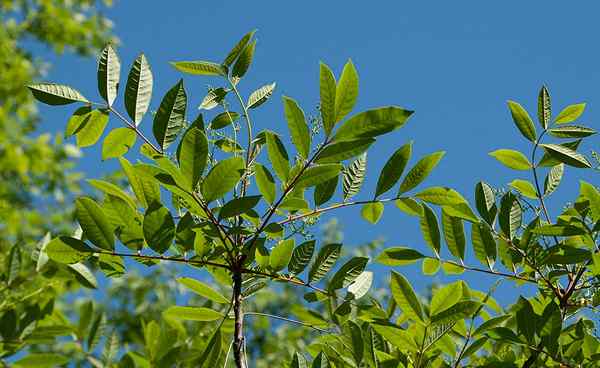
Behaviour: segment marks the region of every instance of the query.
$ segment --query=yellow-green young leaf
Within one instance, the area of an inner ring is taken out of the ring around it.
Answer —
[[[463,267],[461,267],[457,264],[450,262],[443,262],[442,264],[442,268],[445,274],[450,275],[459,275],[463,273],[465,271]]]
[[[364,270],[370,258],[364,257],[353,257],[347,262],[343,265],[340,268],[333,276],[327,288],[332,291],[349,286]]]
[[[570,105],[563,109],[555,119],[555,123],[559,124],[568,123],[575,121],[584,112],[586,105],[585,103],[581,103],[575,104]]]
[[[125,246],[136,251],[142,249],[144,242],[142,227],[142,218],[128,202],[119,197],[108,194],[104,200],[103,207],[110,221],[114,227],[118,229],[116,233],[118,237]]]
[[[52,353],[31,353],[14,362],[14,368],[51,368],[64,365],[70,362],[69,357],[63,355]]]
[[[422,205],[423,209],[423,212],[420,218],[420,228],[424,238],[426,242],[434,251],[436,255],[438,255],[441,247],[440,242],[441,237],[438,222],[437,217],[434,211],[427,205],[423,203]]]
[[[218,76],[222,76],[226,75],[224,68],[220,65],[216,63],[205,61],[181,61],[177,62],[170,62],[170,64],[178,70],[184,73],[188,74],[197,75]]]
[[[375,197],[377,197],[391,189],[399,180],[411,156],[412,148],[412,140],[395,151],[385,164],[381,172],[377,183]]]
[[[76,134],[86,121],[90,118],[90,114],[92,110],[91,105],[84,105],[86,106],[79,107],[72,115],[69,119],[66,126],[65,131],[65,138]]]
[[[312,187],[327,181],[334,178],[338,176],[342,168],[342,164],[325,164],[321,165],[315,165],[305,170],[302,174],[296,181],[294,188],[303,188]]]
[[[411,248],[403,247],[394,247],[385,249],[381,254],[376,257],[375,261],[382,264],[389,266],[400,266],[412,264],[416,262],[420,259],[425,258],[425,255]]]
[[[438,164],[442,157],[444,156],[445,152],[439,151],[426,156],[419,160],[411,169],[407,174],[404,179],[400,186],[399,195],[413,189],[426,179],[426,178],[431,172]]]
[[[114,239],[113,228],[101,207],[92,199],[87,197],[81,197],[76,200],[76,208],[75,215],[86,237],[96,246],[103,249],[110,250],[114,250]]]
[[[411,351],[418,351],[419,349],[411,333],[410,333],[405,329],[403,329],[394,324],[385,322],[378,320],[376,324],[371,324],[371,325],[375,331],[394,346],[400,349],[407,349]]]
[[[128,179],[130,185],[141,206],[147,208],[153,201],[159,202],[161,201],[159,184],[154,180],[149,178],[141,173],[142,169],[139,165],[133,165],[126,159],[120,156],[119,160],[122,168]]]
[[[208,155],[208,141],[204,132],[200,129],[192,126],[184,135],[180,143],[177,153],[177,157],[182,174],[186,177],[190,179],[193,189],[196,186],[202,176],[207,163]]]
[[[460,281],[457,281],[439,288],[437,288],[432,291],[432,297],[430,305],[430,315],[432,316],[438,313],[451,307],[459,301],[462,297],[462,286]]]
[[[358,94],[359,83],[357,72],[351,60],[348,60],[344,67],[338,83],[336,87],[335,100],[335,116],[334,123],[340,121],[351,111],[355,104]]]
[[[86,147],[95,144],[103,133],[109,121],[109,114],[107,110],[101,109],[96,109],[89,112],[75,132],[76,138],[76,142],[79,147]]]
[[[372,203],[368,203],[364,205],[361,210],[361,216],[367,221],[372,224],[376,224],[380,219],[383,214],[384,208],[383,203],[379,202],[374,202]]]
[[[262,196],[259,195],[255,196],[248,196],[236,198],[226,203],[221,209],[219,213],[219,218],[221,219],[233,217],[238,216],[248,211],[256,206],[260,200]]]
[[[229,153],[238,153],[243,151],[243,148],[237,143],[233,140],[229,138],[225,137],[227,138],[220,139],[214,142],[214,145],[224,152]]]
[[[376,140],[373,138],[365,138],[361,139],[356,139],[331,143],[326,146],[318,155],[315,161],[317,163],[337,163],[357,156],[364,153]]]
[[[422,307],[411,285],[405,277],[395,271],[392,271],[390,284],[392,296],[402,311],[407,317],[416,321],[423,321],[423,312]]]
[[[548,129],[548,133],[553,136],[559,138],[582,138],[590,136],[596,134],[596,130],[584,126],[574,125],[566,125],[555,128]]]
[[[253,40],[246,45],[240,54],[233,67],[232,72],[232,77],[237,78],[242,78],[246,73],[250,66],[252,62],[253,57],[256,45],[256,40]]]
[[[59,84],[49,83],[43,83],[39,84],[32,84],[27,86],[30,90],[35,98],[39,101],[49,105],[64,105],[76,102],[89,102],[80,92],[68,86]]]
[[[117,54],[111,44],[108,44],[101,53],[99,60],[97,73],[98,85],[98,89],[100,94],[110,107],[117,96],[120,76],[120,61]]]
[[[108,195],[120,198],[129,205],[131,209],[135,209],[136,207],[135,203],[131,197],[127,194],[118,186],[114,184],[102,180],[94,179],[87,179],[86,181],[92,186]]]
[[[247,104],[247,108],[251,109],[256,108],[263,104],[271,97],[276,86],[275,82],[263,86],[251,93],[248,99]]]
[[[256,181],[257,186],[264,199],[270,204],[274,202],[276,194],[276,190],[275,181],[271,173],[267,168],[260,164],[256,163],[254,166]]]
[[[196,294],[204,297],[208,299],[217,303],[224,304],[229,304],[230,300],[214,289],[208,285],[198,280],[192,278],[186,277],[182,277],[177,279],[178,282]]]
[[[454,256],[464,260],[466,243],[462,219],[451,216],[445,209],[442,209],[442,221],[444,237],[451,254]]]
[[[586,182],[582,180],[580,183],[580,196],[582,196],[589,201],[589,206],[591,213],[592,220],[596,221],[600,220],[600,194],[596,187],[591,184]]]
[[[434,275],[439,271],[440,267],[440,262],[438,259],[434,258],[427,258],[423,260],[422,265],[422,273],[425,275],[430,275],[428,276]]]
[[[524,137],[532,142],[536,142],[536,132],[535,127],[531,118],[527,112],[519,103],[512,101],[508,101],[508,105],[511,112],[512,117],[515,124]]]
[[[455,205],[461,203],[466,203],[466,200],[456,191],[450,188],[444,187],[432,187],[424,190],[416,194],[415,193],[415,197],[420,199],[426,202],[438,205]]]
[[[545,196],[549,195],[555,191],[561,182],[564,171],[564,164],[561,163],[552,167],[552,168],[545,178],[544,187],[544,194]]]
[[[306,122],[304,113],[295,100],[285,96],[283,96],[284,110],[286,119],[292,140],[300,156],[305,159],[307,158],[310,151],[311,137],[308,126]]]
[[[324,129],[327,136],[329,136],[336,122],[335,117],[336,89],[336,81],[333,73],[327,65],[321,62],[320,65],[320,110]]]
[[[313,283],[318,281],[324,277],[331,269],[339,257],[340,255],[342,244],[329,244],[322,247],[319,252],[315,261],[311,267],[309,271],[308,277],[309,283]]]
[[[312,258],[316,244],[315,240],[309,240],[299,245],[294,249],[290,260],[288,264],[288,271],[295,275],[302,273],[310,262]]]
[[[201,321],[205,322],[218,320],[224,316],[219,312],[209,308],[199,307],[173,306],[166,309],[162,314],[166,317],[182,320],[197,321]]]
[[[592,166],[585,156],[569,148],[562,145],[554,144],[540,144],[550,156],[558,161],[573,167],[582,168],[591,168]]]
[[[182,78],[178,83],[169,90],[164,96],[154,117],[153,124],[153,133],[160,147],[164,150],[174,141],[176,140],[179,133],[184,128],[187,103],[187,97]]]
[[[351,140],[361,138],[371,138],[388,133],[402,127],[413,113],[413,111],[408,110],[395,106],[391,106],[372,109],[353,116],[346,121],[337,131],[333,139],[335,141]]]
[[[224,66],[228,67],[235,62],[240,54],[248,43],[256,31],[257,30],[252,30],[244,35],[232,49],[228,54],[224,60],[223,63]]]
[[[52,239],[46,246],[45,251],[49,258],[57,262],[69,264],[77,263],[92,256],[94,250],[79,239],[63,236]]]
[[[147,60],[144,54],[140,54],[135,60],[130,70],[127,81],[125,92],[125,107],[128,114],[134,122],[136,126],[140,123],[149,106],[152,94],[153,84],[153,76]]]
[[[480,303],[475,301],[467,301],[469,300],[459,302],[444,310],[434,315],[432,312],[431,323],[434,324],[439,324],[452,323],[472,316],[476,312],[480,305]]]
[[[542,86],[539,93],[538,98],[538,120],[542,128],[545,129],[549,126],[551,119],[551,101],[549,93],[546,87]]]
[[[115,128],[108,134],[104,140],[102,148],[102,160],[106,160],[112,158],[116,158],[121,156],[128,152],[135,144],[136,138],[136,132],[128,127]]]
[[[271,132],[267,132],[265,135],[266,139],[268,154],[269,159],[276,174],[282,182],[286,182],[289,178],[289,173],[290,169],[289,164],[289,158],[286,150],[283,144],[277,135]]]
[[[418,202],[413,199],[409,197],[402,197],[395,201],[396,206],[403,212],[411,216],[420,217],[423,212],[423,208]]]
[[[152,202],[146,211],[143,221],[143,233],[147,243],[151,249],[160,254],[166,252],[169,248],[175,237],[175,225],[171,214],[167,208],[156,202]]]
[[[214,130],[222,129],[228,126],[237,121],[240,116],[238,112],[227,111],[222,113],[221,113],[214,117],[210,124],[208,128]]]
[[[202,183],[202,195],[207,202],[210,202],[222,197],[231,190],[232,190],[241,178],[244,171],[244,160],[240,157],[232,157],[221,161],[212,168]]]
[[[537,198],[536,190],[532,184],[529,181],[520,179],[516,179],[512,181],[509,185],[518,191],[524,196],[528,198],[535,199]]]
[[[271,270],[277,272],[283,270],[287,266],[291,259],[293,250],[294,250],[295,242],[293,238],[288,239],[280,241],[271,251],[269,259],[269,263]]]
[[[506,166],[512,169],[519,170],[529,170],[532,166],[528,159],[520,152],[514,150],[508,149],[500,149],[490,153],[490,155],[496,158],[500,162]]]

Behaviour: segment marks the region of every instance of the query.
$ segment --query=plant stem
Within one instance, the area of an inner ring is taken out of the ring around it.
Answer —
[[[248,368],[244,359],[244,344],[243,321],[242,298],[242,273],[240,269],[234,270],[232,278],[233,280],[233,299],[234,321],[234,337],[233,341],[234,359],[237,368]]]
[[[108,109],[116,115],[120,120],[124,122],[127,127],[133,130],[142,140],[153,148],[157,153],[161,154],[165,153],[161,149],[157,147],[152,143],[150,141],[134,124],[130,122],[121,114],[111,106],[104,106],[108,108]]]
[[[303,322],[288,318],[276,315],[269,314],[256,312],[247,312],[243,315],[249,316],[247,315],[252,315],[265,317],[284,321],[300,325],[311,328],[317,331],[325,333],[329,332],[330,331],[314,326],[314,325]]]

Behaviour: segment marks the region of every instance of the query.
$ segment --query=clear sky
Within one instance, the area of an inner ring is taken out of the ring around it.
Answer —
[[[553,99],[554,113],[570,103],[589,102],[581,122],[596,128],[600,119],[600,99],[599,4],[594,2],[522,1],[428,1],[410,2],[300,1],[207,2],[181,1],[117,1],[105,12],[115,23],[115,31],[121,42],[118,51],[121,57],[124,79],[135,56],[142,51],[147,55],[156,77],[152,108],[156,109],[162,96],[181,76],[167,61],[191,59],[220,60],[245,32],[256,28],[258,41],[254,64],[240,87],[245,95],[267,82],[277,81],[277,92],[268,104],[255,111],[255,125],[285,133],[286,127],[282,112],[281,94],[292,96],[309,112],[314,112],[318,101],[318,62],[325,61],[338,76],[345,61],[351,57],[360,74],[360,92],[356,111],[389,104],[399,105],[417,111],[406,126],[376,143],[369,153],[368,181],[363,189],[363,198],[371,197],[381,167],[395,149],[413,139],[413,159],[438,150],[448,151],[446,157],[423,186],[443,185],[453,187],[471,200],[475,183],[482,179],[496,186],[504,185],[515,178],[530,178],[529,173],[512,171],[501,166],[487,153],[498,148],[529,150],[527,142],[514,127],[506,105],[507,98],[519,101],[535,116],[537,92],[543,83],[547,85]],[[335,213],[343,225],[346,243],[355,244],[380,237],[385,238],[387,246],[406,245],[428,252],[418,228],[418,221],[403,214],[392,205],[387,205],[383,221],[373,227],[360,218],[359,208],[346,209]],[[96,96],[96,60],[61,56],[51,58],[53,66],[46,79],[78,87],[86,96]],[[99,148],[84,149],[85,157],[80,168],[90,177],[97,177],[116,168],[115,162],[100,163]],[[215,80],[200,77],[184,76],[191,107],[188,113],[192,119],[209,83],[215,85]],[[564,201],[574,198],[580,173],[569,168],[564,182],[551,203],[551,212],[556,213]],[[44,116],[41,130],[62,131],[72,110],[39,106]],[[419,290],[431,279],[424,278],[413,268],[403,268]],[[492,281],[486,276],[466,273],[462,276],[483,288]],[[147,117],[141,125],[151,135],[151,118]],[[597,184],[598,174],[589,174],[586,179]],[[500,293],[507,296],[511,289],[506,288]],[[599,139],[592,138],[597,150]],[[592,145],[582,148],[588,153]]]

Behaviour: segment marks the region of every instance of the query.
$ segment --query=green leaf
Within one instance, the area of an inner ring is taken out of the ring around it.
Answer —
[[[252,62],[256,44],[256,40],[253,40],[246,45],[243,50],[240,54],[233,67],[232,72],[232,77],[237,78],[242,78],[246,73],[250,66]]]
[[[444,187],[432,187],[424,190],[416,194],[415,193],[415,197],[420,199],[426,202],[438,205],[454,205],[462,203],[466,203],[466,200],[456,191],[450,188]]]
[[[248,109],[253,109],[258,107],[267,101],[271,97],[276,86],[275,82],[263,86],[251,93],[249,97],[246,105]]]
[[[119,160],[124,171],[129,181],[129,183],[136,197],[143,207],[147,208],[149,204],[155,201],[160,202],[161,199],[160,194],[160,188],[158,183],[154,179],[149,179],[144,175],[142,174],[143,168],[138,165],[133,165],[126,159],[120,156]]]
[[[418,202],[413,199],[409,197],[403,197],[395,200],[396,207],[408,215],[413,216],[420,217],[423,212],[423,208]]]
[[[267,168],[260,164],[256,163],[254,166],[256,181],[257,186],[264,199],[270,204],[274,202],[276,194],[276,190],[275,181],[271,173]]]
[[[301,354],[297,352],[295,352],[291,363],[290,368],[308,368],[308,363],[305,357]]]
[[[463,293],[462,290],[463,290],[461,282],[457,281],[439,288],[434,289],[432,293],[432,297],[430,305],[430,315],[433,316],[442,311],[456,304],[461,298]]]
[[[488,153],[494,157],[500,162],[504,165],[512,169],[519,170],[531,170],[532,165],[526,157],[520,152],[514,150],[508,149],[501,149]]]
[[[596,130],[584,126],[572,125],[565,125],[563,126],[549,129],[548,132],[551,135],[558,138],[581,138],[590,136],[596,134]]]
[[[473,223],[471,229],[471,238],[476,258],[483,264],[491,267],[494,263],[497,255],[496,244],[490,229],[488,225],[482,222],[480,224]]]
[[[545,151],[543,155],[538,164],[538,166],[543,167],[550,167],[555,166],[561,164],[561,161],[553,157],[546,151]],[[583,139],[578,139],[573,141],[561,143],[560,145],[574,151],[576,151]]]
[[[426,178],[431,172],[438,164],[442,157],[444,156],[445,152],[441,151],[440,152],[436,152],[426,156],[419,160],[411,169],[407,174],[404,179],[400,186],[399,195],[413,189],[426,179]]]
[[[134,122],[136,126],[138,126],[147,110],[149,106],[152,94],[153,84],[153,75],[147,60],[144,54],[140,54],[135,60],[130,70],[127,81],[125,92],[125,107],[128,114]]]
[[[385,164],[381,172],[377,183],[375,197],[377,197],[391,189],[399,180],[411,156],[412,148],[412,141],[398,149]]]
[[[224,316],[219,312],[209,308],[199,307],[177,306],[173,306],[168,308],[163,312],[163,316],[170,318],[181,320],[198,321],[206,322],[220,319]]]
[[[89,119],[91,115],[90,114],[92,110],[91,105],[84,105],[86,106],[79,107],[72,115],[69,119],[66,126],[65,131],[65,138],[73,135],[77,133]]]
[[[171,214],[167,208],[156,202],[152,202],[146,211],[143,221],[143,229],[144,237],[150,248],[161,255],[168,250],[175,237],[175,225]]]
[[[103,249],[110,250],[114,250],[114,238],[113,229],[108,219],[102,209],[93,199],[86,197],[81,197],[76,200],[76,208],[75,215],[86,237],[96,246]]]
[[[337,131],[333,139],[335,141],[349,140],[361,138],[371,138],[391,132],[403,126],[414,111],[407,110],[394,106],[390,106],[369,110],[355,115],[347,120]]]
[[[291,274],[296,275],[302,273],[310,262],[312,258],[314,252],[316,241],[314,240],[309,240],[299,245],[294,249],[290,260],[288,264],[288,269]]]
[[[532,142],[536,142],[536,132],[535,127],[532,120],[527,112],[519,103],[509,100],[508,104],[514,123],[525,138]]]
[[[407,317],[417,321],[423,321],[423,312],[422,307],[411,285],[405,277],[396,271],[392,271],[390,285],[392,295],[397,304],[402,310],[402,311]]]
[[[319,184],[327,181],[339,175],[343,165],[337,164],[324,164],[322,165],[314,165],[305,170],[302,174],[296,181],[293,188],[305,188],[315,186]]]
[[[450,275],[459,275],[463,273],[464,273],[465,269],[458,264],[453,262],[443,262],[442,264],[442,268],[445,274]]]
[[[31,353],[14,362],[14,367],[17,368],[21,367],[26,368],[51,368],[64,365],[69,363],[70,359],[66,356],[58,354],[52,353]]]
[[[204,132],[200,129],[192,126],[184,135],[179,146],[177,157],[182,174],[184,176],[190,179],[192,187],[194,189],[202,176],[208,160],[208,141]]]
[[[271,251],[269,261],[270,269],[276,272],[283,270],[287,266],[291,259],[294,248],[295,242],[293,238],[288,239],[280,241]]]
[[[68,264],[67,270],[73,274],[78,282],[83,286],[87,288],[94,289],[98,288],[98,283],[96,278],[92,272],[88,267],[81,263]]]
[[[236,198],[226,203],[221,209],[219,213],[219,218],[223,219],[238,216],[248,211],[256,206],[262,197],[258,195],[259,196],[248,196]]]
[[[460,320],[465,319],[473,315],[479,307],[481,303],[474,301],[463,301],[457,303],[450,307],[436,314],[431,317],[431,323],[436,324],[443,324],[456,322]]]
[[[564,164],[561,163],[552,167],[552,168],[545,178],[544,187],[544,196],[548,196],[556,190],[561,182],[564,171]]]
[[[592,166],[585,156],[579,153],[564,146],[555,144],[540,144],[551,157],[567,165],[579,168],[591,168]]]
[[[77,263],[92,256],[94,250],[79,239],[63,236],[52,239],[46,246],[45,250],[49,258],[57,262],[69,264]]]
[[[168,91],[163,98],[153,120],[153,133],[161,149],[165,150],[170,144],[176,140],[179,133],[184,128],[187,103],[187,97],[182,78],[179,82]]]
[[[286,150],[283,144],[277,135],[271,132],[266,132],[266,140],[268,152],[269,159],[276,174],[282,182],[286,182],[289,178],[289,173],[290,169],[289,164],[289,158]]]
[[[292,141],[297,149],[298,153],[302,158],[307,159],[310,152],[311,138],[308,126],[307,126],[304,113],[295,100],[285,96],[283,96],[284,110]]]
[[[343,265],[340,268],[334,275],[329,283],[328,288],[331,291],[347,287],[354,282],[359,275],[364,271],[369,260],[369,258],[365,257],[353,257],[347,262]]]
[[[435,275],[439,270],[441,265],[439,260],[435,258],[427,258],[423,260],[422,265],[422,273],[425,275],[430,275],[428,276]]]
[[[239,119],[240,115],[236,112],[226,111],[221,113],[214,117],[209,126],[209,129],[216,130],[221,129],[230,125]]]
[[[474,330],[473,336],[477,336],[489,330],[498,326],[506,321],[512,317],[510,314],[504,314],[506,315],[501,315],[490,319],[484,322]]]
[[[349,285],[347,289],[348,293],[347,298],[351,298],[356,300],[361,298],[366,295],[371,287],[373,280],[373,272],[368,271],[364,271],[355,279],[353,283]]]
[[[361,210],[361,216],[367,221],[372,224],[376,224],[380,219],[383,214],[384,208],[383,203],[379,202],[372,202],[364,204]]]
[[[494,223],[497,211],[497,207],[495,201],[495,195],[493,190],[491,186],[484,182],[479,182],[476,186],[475,191],[475,195],[476,207],[479,213],[489,225]]]
[[[420,228],[424,238],[426,242],[434,251],[437,256],[441,250],[440,239],[441,239],[439,227],[437,217],[434,211],[426,204],[422,204],[423,212],[420,218]]]
[[[547,129],[550,123],[551,119],[551,101],[549,93],[546,87],[542,86],[538,96],[538,120],[540,124],[543,129]]]
[[[135,131],[127,127],[115,128],[108,134],[104,140],[102,148],[102,160],[106,160],[112,158],[117,158],[128,152],[135,144],[136,138],[137,136]]]
[[[329,136],[336,122],[336,81],[333,73],[327,65],[321,62],[320,65],[320,110],[324,128],[326,136]]]
[[[117,54],[111,44],[108,44],[101,53],[98,64],[97,76],[99,93],[109,106],[112,105],[117,96],[120,76],[120,61]]]
[[[230,300],[217,291],[212,288],[208,285],[198,280],[192,278],[186,277],[181,277],[177,279],[177,282],[189,289],[196,294],[206,298],[217,303],[224,304],[229,304]]]
[[[410,351],[418,351],[419,348],[416,344],[414,339],[411,333],[406,330],[399,327],[394,324],[389,324],[385,322],[377,321],[377,323],[371,325],[375,331],[383,337],[383,338],[394,346],[400,349],[406,349]]]
[[[589,207],[591,212],[591,216],[594,222],[600,220],[600,194],[594,185],[591,184],[582,180],[580,182],[580,195],[589,201]]]
[[[338,185],[339,175],[333,178],[321,183],[316,186],[313,194],[313,198],[315,203],[315,206],[319,206],[325,203],[331,199],[335,193]]]
[[[77,146],[82,147],[87,147],[95,144],[103,133],[109,121],[109,115],[107,110],[100,109],[96,109],[89,112],[82,122],[80,126],[77,128],[76,135]]]
[[[220,65],[216,63],[205,61],[181,61],[177,62],[170,62],[170,64],[178,70],[184,73],[189,74],[195,75],[218,76],[225,76],[226,74],[225,69]]]
[[[232,157],[221,161],[212,168],[202,183],[202,195],[207,202],[210,202],[222,197],[235,187],[235,186],[241,178],[245,167],[244,160],[240,157]]]
[[[348,60],[344,67],[338,83],[336,87],[335,100],[335,116],[334,123],[342,120],[354,107],[358,94],[358,74],[351,60]]]
[[[586,105],[584,102],[579,104],[574,104],[570,105],[563,109],[555,119],[555,123],[559,124],[568,123],[575,121],[584,112]]]
[[[316,357],[313,361],[311,368],[329,368],[331,367],[328,359],[324,352],[321,351]]]
[[[367,156],[365,152],[362,156],[353,161],[348,167],[344,168],[343,173],[343,194],[344,200],[351,198],[359,192],[365,178],[366,165],[367,161]]]
[[[522,221],[522,209],[520,204],[516,197],[511,193],[507,193],[502,197],[501,202],[499,220],[500,227],[503,232],[509,239],[513,239],[516,235],[517,230],[520,228]]]
[[[446,210],[442,210],[442,221],[444,237],[447,245],[452,255],[461,259],[464,260],[465,252],[465,247],[466,243],[465,238],[463,223],[461,219],[452,216],[448,214]]]
[[[256,31],[257,30],[252,30],[244,35],[240,40],[228,54],[223,62],[224,66],[228,67],[235,62],[250,40]]]
[[[357,156],[364,153],[376,140],[372,138],[363,138],[361,139],[347,140],[328,144],[318,155],[315,160],[316,163],[337,163]]]
[[[27,86],[30,90],[35,98],[39,101],[49,105],[64,105],[76,102],[89,102],[80,92],[66,85],[50,83],[42,83],[40,84],[31,84]]]
[[[108,195],[120,198],[133,209],[137,208],[136,207],[135,203],[130,196],[123,191],[120,187],[114,184],[102,180],[92,179],[88,179],[87,182],[92,186]]]
[[[520,179],[516,179],[509,183],[509,185],[518,191],[524,196],[528,198],[535,199],[537,199],[537,193],[535,187],[529,181]]]
[[[416,262],[420,259],[427,257],[419,252],[411,248],[403,247],[393,247],[391,248],[384,249],[384,251],[376,257],[375,261],[381,264],[389,266],[402,266],[412,264]]]
[[[340,254],[342,245],[340,244],[329,244],[322,247],[319,252],[315,261],[311,267],[309,271],[308,278],[309,283],[314,283],[318,281],[324,277],[329,271],[333,266],[337,260]]]

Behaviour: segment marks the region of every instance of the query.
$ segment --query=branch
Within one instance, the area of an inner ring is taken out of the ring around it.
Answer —
[[[311,328],[323,333],[327,333],[331,331],[329,331],[304,322],[284,317],[270,314],[255,312],[245,312],[245,315],[250,315],[261,316],[280,320],[300,325]]]
[[[255,270],[243,268],[241,273],[251,274],[270,278],[274,280],[286,282],[297,285],[307,287],[315,291],[323,294],[328,296],[332,296],[332,294],[325,290],[312,285],[299,279],[287,277],[281,275]]]
[[[155,256],[132,253],[113,252],[95,249],[93,253],[104,254],[115,256],[137,258],[152,260],[161,261],[168,261],[172,262],[183,263],[193,265],[206,265],[225,269],[229,270],[231,266],[223,264],[210,261],[188,259],[181,257],[175,257]]]
[[[135,125],[130,122],[121,114],[111,106],[106,105],[102,105],[107,108],[116,115],[119,119],[123,121],[127,127],[131,129],[143,140],[154,149],[157,153],[162,154],[164,153],[163,150],[155,146]]]

